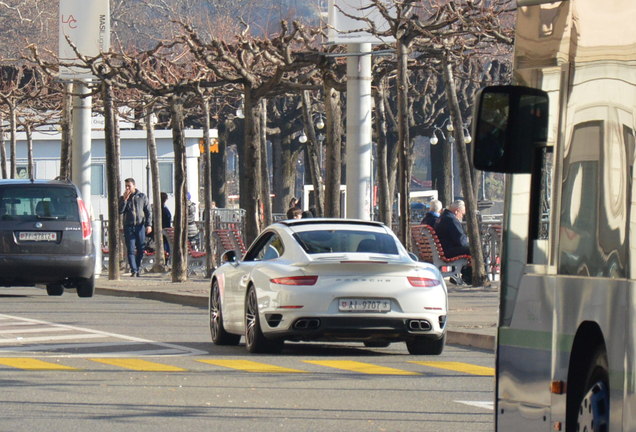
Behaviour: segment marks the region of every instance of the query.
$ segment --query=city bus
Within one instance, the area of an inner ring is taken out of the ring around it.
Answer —
[[[636,86],[636,0],[518,0],[512,85],[483,88],[475,104],[473,164],[480,170],[506,173],[506,183],[499,313],[496,356],[496,429],[502,431],[636,431],[636,172],[635,168]]]

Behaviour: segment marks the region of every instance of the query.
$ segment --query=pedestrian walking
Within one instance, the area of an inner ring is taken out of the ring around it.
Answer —
[[[136,188],[135,180],[132,177],[125,179],[125,190],[123,195],[119,199],[119,212],[123,217],[124,237],[128,255],[128,260],[131,271],[131,276],[140,277],[140,266],[143,258],[145,246],[146,236],[152,232],[152,214],[147,196]]]

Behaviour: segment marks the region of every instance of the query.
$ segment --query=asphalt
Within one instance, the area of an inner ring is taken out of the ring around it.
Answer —
[[[490,287],[457,286],[447,283],[449,291],[449,312],[448,317],[447,344],[458,345],[486,350],[494,351],[496,330],[498,315],[498,299],[499,293],[498,282],[492,282]],[[184,282],[172,282],[171,273],[144,273],[139,277],[130,277],[129,273],[122,273],[120,280],[109,280],[106,272],[96,279],[96,294],[141,298],[197,307],[208,307],[209,280],[201,276],[194,275]]]

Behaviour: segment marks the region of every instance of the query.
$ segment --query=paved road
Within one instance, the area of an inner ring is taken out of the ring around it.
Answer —
[[[498,282],[493,282],[491,287],[484,287],[456,286],[448,284],[449,296],[448,343],[490,350],[494,350],[497,319],[498,319]],[[106,273],[96,281],[97,293],[103,295],[127,296],[152,299],[185,305],[207,307],[209,288],[209,281],[200,274],[193,275],[187,282],[173,283],[169,274],[144,273],[142,278],[131,278],[123,274],[120,280],[108,280]]]
[[[26,288],[6,291],[0,303],[0,379],[3,386],[1,431],[63,430],[120,431],[228,430],[291,431],[345,430],[350,431],[441,431],[492,430],[492,353],[449,345],[442,356],[410,356],[403,344],[396,343],[385,349],[368,349],[359,344],[323,344],[289,343],[281,355],[248,355],[243,347],[215,347],[209,341],[206,309],[141,299],[98,295],[92,299],[80,299],[70,292],[59,298],[48,297],[42,289]]]

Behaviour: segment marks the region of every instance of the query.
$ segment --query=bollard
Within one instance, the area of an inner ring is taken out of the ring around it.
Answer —
[[[92,237],[93,243],[95,250],[95,259],[94,274],[96,279],[100,277],[102,270],[102,249],[101,245],[102,233],[102,222],[98,220],[96,221],[92,221]]]

